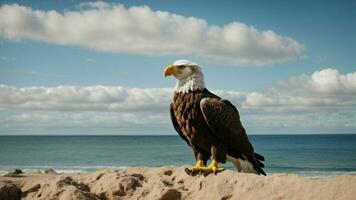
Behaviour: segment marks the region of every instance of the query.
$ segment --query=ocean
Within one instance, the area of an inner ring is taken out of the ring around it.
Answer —
[[[103,168],[116,168],[121,169],[136,166],[151,166],[149,167],[172,165],[178,166],[185,165],[193,165],[195,161],[191,150],[179,136],[0,136],[0,173],[5,173],[11,169],[18,168],[27,171],[40,171],[51,168],[59,172],[72,173],[92,171]],[[267,174],[282,173],[294,173],[311,177],[327,177],[344,174],[356,174],[356,135],[334,134],[336,135],[250,135],[249,137],[256,151],[266,157],[265,170]],[[234,169],[231,164],[225,163],[225,168]]]

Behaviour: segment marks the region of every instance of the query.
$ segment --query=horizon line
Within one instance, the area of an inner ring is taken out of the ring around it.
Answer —
[[[170,136],[179,137],[179,135],[165,134],[130,134],[132,135],[124,134],[101,134],[103,135],[97,134],[50,134],[46,135],[42,134],[7,134],[1,135],[0,133],[0,137],[7,136],[154,136],[152,137],[161,136]],[[291,135],[295,136],[302,135],[300,136],[313,135],[356,135],[356,133],[290,133],[292,134],[284,133],[274,133],[262,134],[257,133],[253,134],[246,134],[249,136],[291,136]]]

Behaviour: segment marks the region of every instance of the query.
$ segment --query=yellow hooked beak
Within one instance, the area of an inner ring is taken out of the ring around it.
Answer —
[[[174,75],[176,74],[176,70],[175,66],[171,65],[168,65],[165,69],[164,73],[165,77],[169,76]]]

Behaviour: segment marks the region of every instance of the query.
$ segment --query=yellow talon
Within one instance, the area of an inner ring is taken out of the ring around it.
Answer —
[[[203,161],[201,160],[197,160],[196,165],[193,167],[186,168],[185,170],[187,174],[195,175],[198,172],[204,172],[204,168],[206,168]]]
[[[218,163],[217,161],[213,159],[211,163],[208,167],[205,167],[204,171],[204,175],[208,175],[208,174],[212,173],[216,174],[225,170],[226,169],[222,167],[218,167]]]
[[[204,167],[204,162],[202,160],[198,160],[195,166],[194,167],[190,167],[185,169],[186,173],[190,175],[194,175],[199,172],[200,173],[204,173],[205,176],[211,173],[212,173],[216,174],[225,170],[226,169],[222,167],[218,167],[218,163],[217,161],[213,159],[210,165],[206,167],[205,165]]]

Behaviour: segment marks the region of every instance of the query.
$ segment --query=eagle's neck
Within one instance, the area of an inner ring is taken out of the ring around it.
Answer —
[[[182,93],[187,93],[191,91],[202,90],[205,88],[204,79],[204,77],[201,71],[195,71],[192,75],[186,78],[178,79],[177,84],[176,82],[175,92]]]

